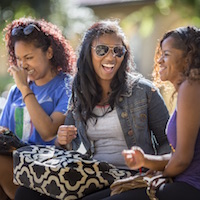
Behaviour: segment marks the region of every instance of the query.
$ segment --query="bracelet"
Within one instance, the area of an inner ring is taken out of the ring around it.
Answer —
[[[33,94],[31,95],[36,95],[32,92],[29,92],[31,93],[27,93],[23,98],[24,103],[25,102],[25,98],[30,95]]]

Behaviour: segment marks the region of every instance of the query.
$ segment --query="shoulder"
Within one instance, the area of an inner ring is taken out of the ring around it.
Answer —
[[[17,100],[21,98],[22,100],[22,95],[20,91],[17,87],[18,86],[14,85],[12,87],[11,85],[10,91],[9,89],[6,99],[7,99],[6,103],[7,101],[7,104],[11,104]]]
[[[59,81],[57,82],[56,91],[57,93],[64,94],[69,98],[70,95],[71,97],[72,85],[73,81],[73,77],[71,75],[67,74],[62,74],[58,76]]]
[[[179,113],[185,111],[186,113],[186,110],[189,115],[189,112],[191,116],[193,115],[194,117],[195,113],[200,116],[200,106],[199,102],[200,96],[200,82],[198,81],[191,81],[185,80],[180,86],[178,90],[177,103],[177,110]]]
[[[157,90],[157,89],[153,83],[153,82],[147,79],[141,75],[128,74],[127,76],[128,78],[127,84],[129,88],[130,86],[133,90],[138,88],[139,90],[139,88],[142,89],[142,88],[148,90]]]
[[[193,90],[197,89],[198,91],[200,87],[200,81],[186,80],[181,84],[179,89],[181,90],[186,89]]]
[[[132,101],[136,101],[140,100],[141,102],[141,99],[146,100],[151,100],[152,98],[156,98],[156,100],[158,96],[160,100],[162,97],[159,90],[153,83],[153,82],[147,79],[142,76],[138,77],[135,77],[131,75],[129,75],[127,83],[125,92],[121,95],[129,97],[131,100]]]
[[[146,88],[152,88],[156,89],[156,88],[152,81],[149,80],[145,78],[140,78],[138,83],[140,83],[138,84]]]
[[[72,82],[73,78],[71,75],[64,73],[61,73],[57,74],[57,75],[54,79],[54,81],[59,82]]]
[[[11,86],[11,87],[9,91],[9,95],[21,95],[21,93],[19,89],[18,89],[16,85],[15,85]]]
[[[11,86],[10,91],[14,91],[19,90],[16,85],[17,84],[15,84]]]
[[[72,85],[73,77],[71,75],[63,73],[58,74],[53,80],[52,79],[51,85],[53,85],[53,87],[61,89],[71,89]]]
[[[178,92],[178,102],[183,100],[184,98],[185,103],[187,102],[193,104],[196,102],[199,102],[200,96],[200,81],[191,81],[185,80],[180,86]]]

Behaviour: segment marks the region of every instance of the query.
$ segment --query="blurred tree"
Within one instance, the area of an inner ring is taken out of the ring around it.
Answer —
[[[200,17],[200,0],[156,0],[156,4],[159,9],[159,11],[163,14],[167,15],[169,13],[170,9],[175,9],[179,11],[183,16],[189,16],[187,15],[194,17]]]
[[[5,26],[5,22],[8,22],[13,20],[14,19],[24,16],[29,15],[37,17],[47,17],[50,12],[50,8],[51,0],[43,0],[41,3],[41,0],[19,0],[21,1],[15,0],[1,0],[0,3],[0,23],[1,31],[4,26]]]
[[[80,7],[76,0],[51,0],[51,4],[50,11],[48,18],[48,20],[56,24],[61,28],[63,32],[71,42],[74,47],[81,42],[78,40],[80,39],[80,35],[87,29],[87,27],[97,20],[97,18],[94,14],[93,10],[89,8],[85,7]]]
[[[81,2],[76,0],[0,0],[0,50],[1,68],[7,68],[7,64],[6,53],[3,42],[2,37],[3,39],[2,30],[6,24],[14,19],[25,16],[30,16],[38,18],[43,18],[56,24],[60,27],[64,34],[70,41],[73,47],[76,47],[80,42],[80,36],[87,27],[92,23],[98,19],[93,13],[92,9],[84,7],[80,7],[77,2]],[[125,31],[126,29],[127,33],[133,30],[130,26],[134,24],[138,24],[139,29],[139,33],[144,38],[151,34],[154,30],[154,23],[155,19],[159,13],[165,16],[169,16],[172,10],[176,10],[182,14],[183,18],[189,18],[195,24],[200,24],[200,0],[155,0],[155,5],[150,7],[150,6],[145,7],[141,10],[136,11],[127,17],[122,23],[123,28],[125,23],[126,25]],[[0,81],[0,85],[6,85],[1,82],[9,79],[1,79],[2,69],[0,69]],[[7,74],[5,69],[3,76]],[[2,91],[0,87],[0,94]]]
[[[92,10],[88,8],[81,7],[73,0],[42,0],[44,1],[38,0],[0,0],[0,32],[5,26],[5,24],[11,21],[20,17],[26,16],[30,16],[38,18],[43,18],[52,22],[58,25],[64,32],[66,34],[70,37],[75,33],[81,34],[86,26],[95,20],[94,14]]]

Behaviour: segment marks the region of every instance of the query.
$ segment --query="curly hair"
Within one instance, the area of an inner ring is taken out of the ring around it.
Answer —
[[[45,52],[51,46],[53,50],[53,56],[50,61],[52,64],[53,68],[56,72],[61,71],[73,75],[75,71],[75,67],[76,57],[72,47],[67,40],[62,34],[61,30],[55,25],[42,19],[37,20],[30,17],[23,17],[13,21],[4,28],[5,40],[6,46],[8,50],[9,58],[9,65],[17,65],[17,63],[14,51],[14,46],[17,41],[22,41],[34,44],[35,47],[40,48]],[[26,34],[22,31],[29,26],[35,27],[30,33]],[[16,34],[13,33],[18,29],[22,29]]]
[[[183,56],[188,56],[189,60],[188,61],[188,65],[182,75],[183,75],[183,79],[182,82],[184,79],[193,80],[200,80],[200,30],[197,28],[193,26],[188,26],[186,27],[180,27],[174,30],[171,30],[164,34],[164,35],[158,44],[155,52],[154,61],[154,66],[153,75],[154,81],[157,85],[161,85],[162,83],[160,79],[159,72],[159,66],[158,59],[160,58],[161,54],[161,47],[163,42],[166,38],[170,37],[174,38],[173,48],[174,47],[175,48],[183,51]],[[180,83],[177,84],[181,84],[181,81]]]
[[[134,64],[131,58],[130,53],[130,49],[127,43],[126,38],[121,28],[116,20],[104,20],[95,23],[88,29],[84,36],[79,49],[79,56],[77,62],[77,66],[78,70],[73,83],[72,94],[73,103],[79,114],[81,119],[83,120],[85,124],[88,119],[93,117],[97,118],[98,117],[94,114],[92,112],[95,106],[101,101],[102,95],[102,89],[97,81],[94,69],[92,62],[91,50],[92,42],[99,37],[105,34],[115,34],[121,39],[123,44],[127,50],[124,56],[124,58],[119,69],[113,79],[110,86],[111,87],[111,91],[108,103],[109,103],[112,111],[115,103],[118,103],[118,100],[125,86],[126,82],[126,72],[133,70]]]

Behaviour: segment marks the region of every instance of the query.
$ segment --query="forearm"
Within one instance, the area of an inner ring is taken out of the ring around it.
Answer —
[[[45,112],[38,102],[34,94],[32,94],[27,96],[25,95],[32,92],[30,89],[28,89],[24,92],[23,97],[26,96],[25,99],[24,100],[28,111],[32,122],[34,126],[40,135],[43,140],[48,141],[52,139],[56,136],[57,130],[60,125],[64,123],[64,120],[65,116],[60,113],[61,114],[57,117],[59,118],[55,120]]]
[[[157,156],[151,155],[147,154],[149,155],[145,155],[144,158],[144,163],[143,167],[153,170],[159,171],[163,171],[165,168],[165,167],[169,161],[169,160],[171,156],[171,154],[166,154],[161,156]]]
[[[180,156],[178,156],[174,153],[170,160],[166,166],[163,173],[166,176],[173,177],[181,173],[189,166],[190,162],[186,162],[186,159],[185,159]]]

